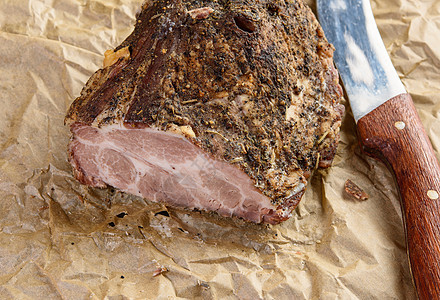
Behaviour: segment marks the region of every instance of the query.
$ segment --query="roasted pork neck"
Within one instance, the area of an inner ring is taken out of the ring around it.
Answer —
[[[339,103],[342,93],[332,59],[333,47],[327,42],[319,25],[310,9],[299,0],[285,1],[250,0],[212,1],[159,0],[146,2],[138,16],[134,31],[119,47],[106,53],[104,66],[90,78],[79,97],[73,103],[66,117],[72,133],[69,149],[69,158],[76,177],[81,183],[96,187],[113,186],[125,192],[176,207],[218,212],[221,216],[234,216],[258,223],[262,222],[276,224],[289,218],[304,192],[307,179],[316,168],[329,166],[335,154],[343,109]]]

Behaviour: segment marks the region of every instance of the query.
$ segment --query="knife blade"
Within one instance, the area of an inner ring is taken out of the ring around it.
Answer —
[[[431,144],[414,106],[411,96],[407,93],[389,57],[376,25],[369,0],[317,0],[318,18],[327,38],[335,47],[334,60],[345,88],[356,123],[359,141],[363,152],[384,162],[394,174],[401,200],[408,254],[413,281],[420,299],[440,299],[440,168]]]

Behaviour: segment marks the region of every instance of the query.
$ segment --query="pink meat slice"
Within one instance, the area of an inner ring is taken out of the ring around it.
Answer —
[[[262,222],[276,224],[289,217],[290,209],[284,209],[275,207],[269,198],[261,193],[254,185],[253,181],[242,171],[233,165],[215,159],[180,135],[148,128],[138,129],[132,128],[128,129],[120,125],[112,125],[101,128],[76,124],[72,129],[73,137],[69,145],[70,161],[73,166],[76,177],[84,184],[97,187],[113,186],[125,192],[176,207],[209,211],[214,211],[223,216],[235,216],[258,223]]]

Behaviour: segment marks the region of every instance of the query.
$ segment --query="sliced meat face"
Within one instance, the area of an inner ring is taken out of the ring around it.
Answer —
[[[114,125],[100,129],[85,125],[78,125],[73,128],[74,138],[70,144],[70,160],[80,181],[91,186],[101,187],[105,184],[116,187],[125,192],[136,195],[175,207],[213,211],[223,216],[237,216],[258,223],[263,221],[274,224],[288,218],[291,211],[276,207],[267,196],[263,195],[254,185],[251,179],[242,171],[227,163],[216,160],[180,135],[148,128],[140,129],[128,129],[122,126]]]

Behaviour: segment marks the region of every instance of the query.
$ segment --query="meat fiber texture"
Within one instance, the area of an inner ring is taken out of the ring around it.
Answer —
[[[336,152],[342,116],[344,109],[340,103],[342,92],[332,58],[333,48],[327,41],[313,13],[302,1],[171,1],[159,0],[145,3],[138,15],[134,31],[120,46],[106,52],[104,66],[91,77],[78,98],[74,101],[67,114],[66,121],[71,127],[72,139],[69,145],[70,159],[76,177],[81,183],[94,187],[113,186],[125,192],[176,207],[216,212],[223,216],[234,216],[258,223],[262,222],[276,224],[289,218],[304,193],[307,180],[317,167],[329,167]]]

